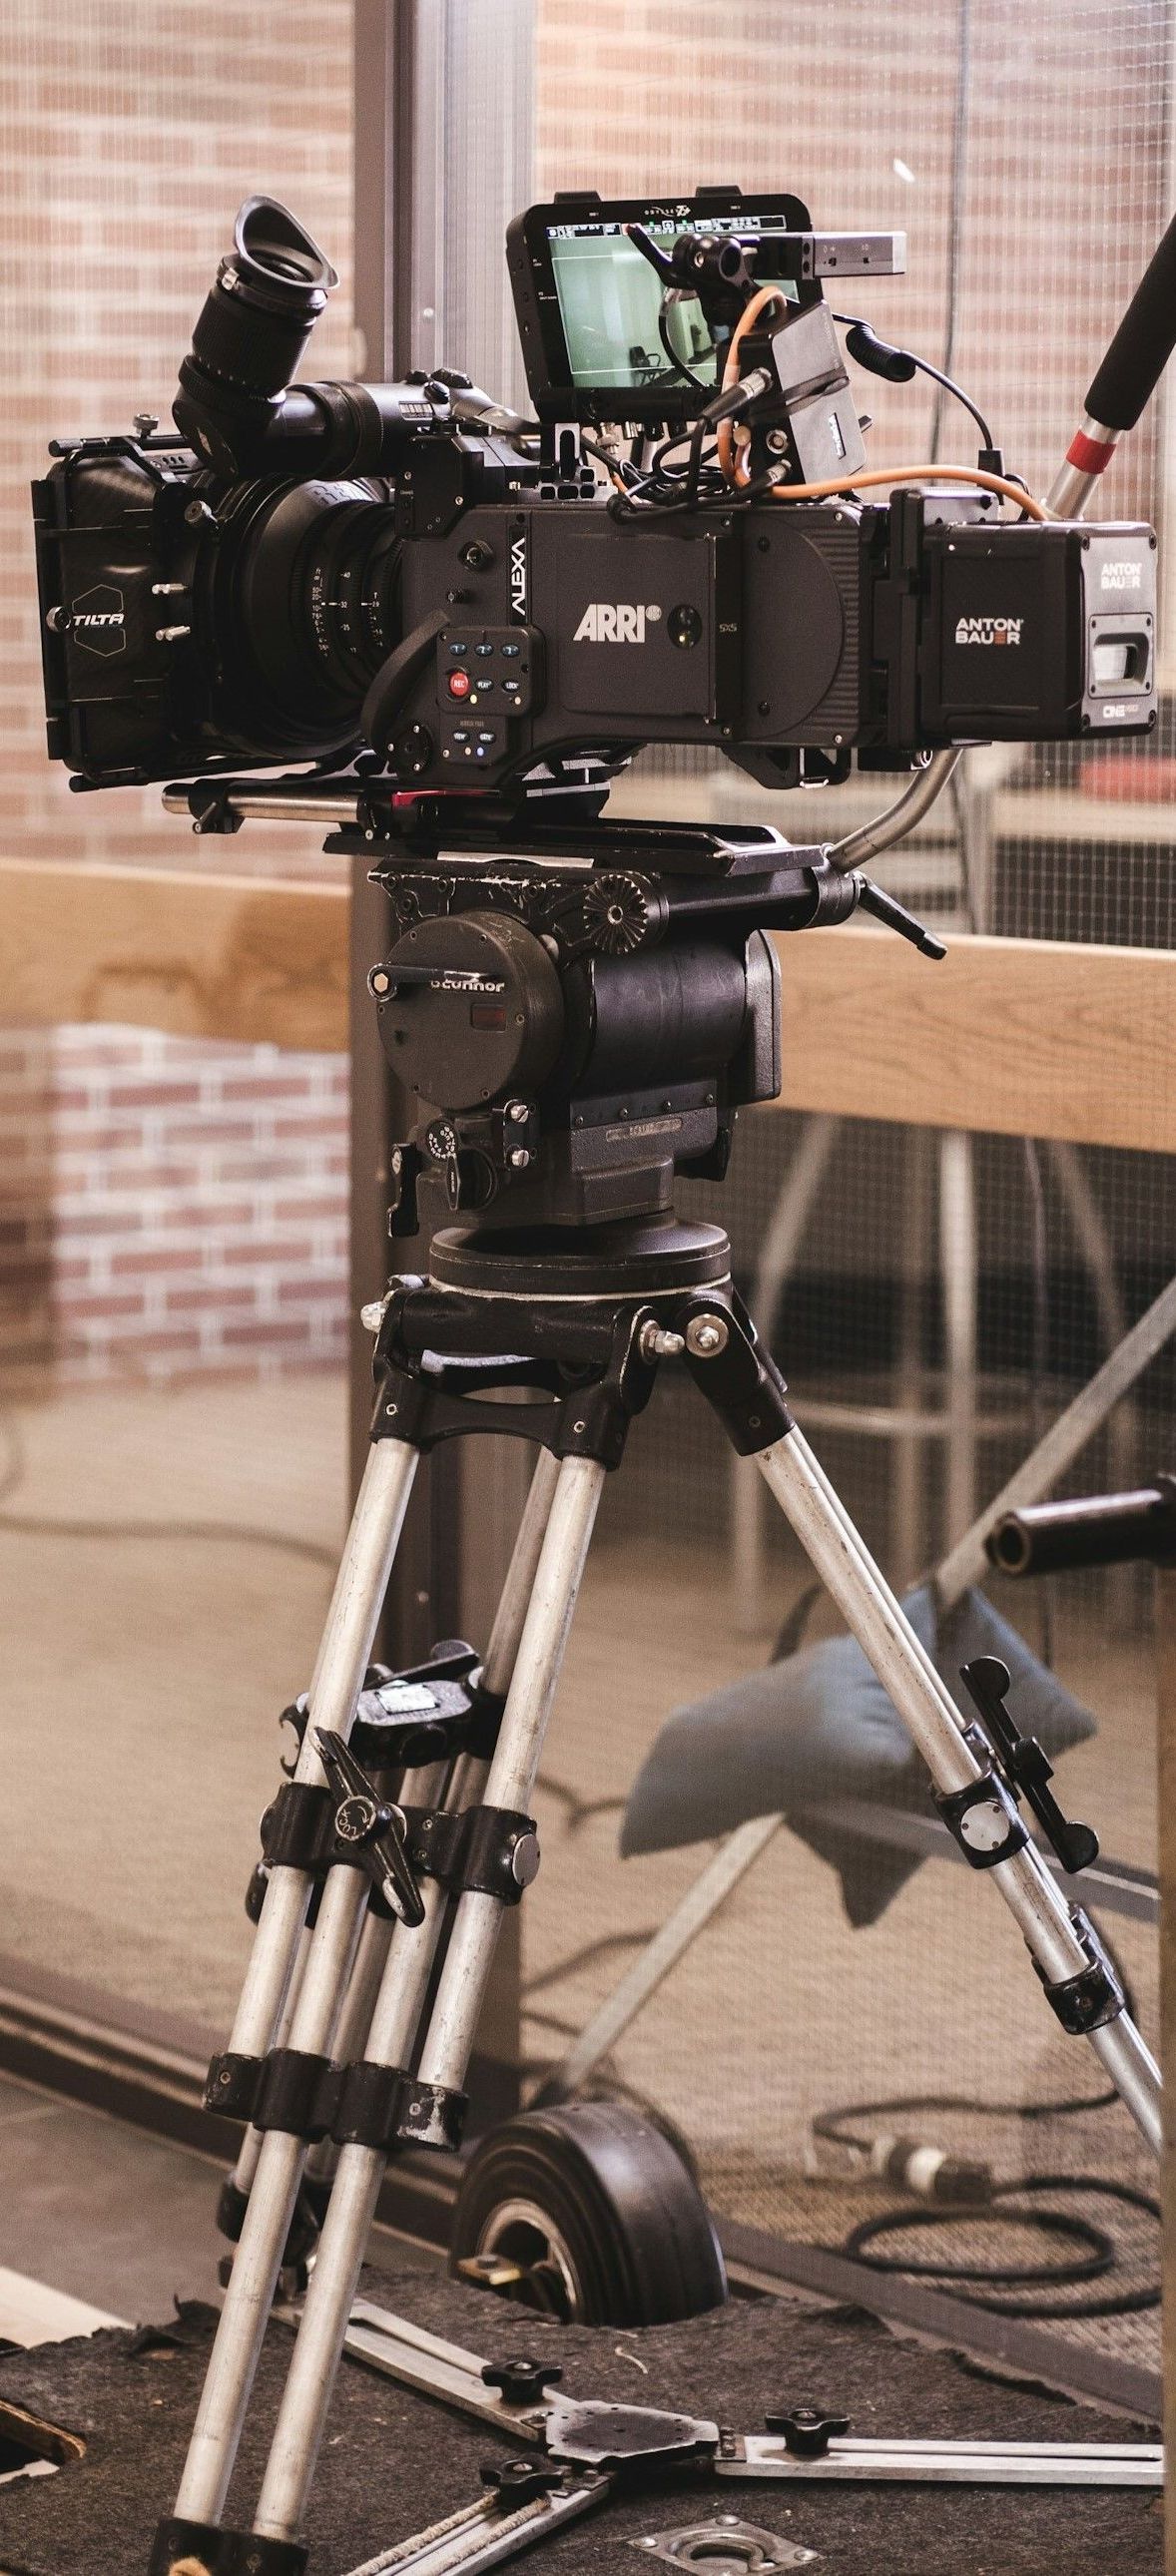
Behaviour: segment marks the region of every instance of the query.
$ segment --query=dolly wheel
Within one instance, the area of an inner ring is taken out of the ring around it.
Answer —
[[[624,2104],[590,2100],[521,2113],[485,2138],[470,2157],[455,2205],[450,2244],[450,2271],[566,2321],[633,2327],[670,2322],[716,2307],[727,2299],[726,2275],[713,2221],[692,2177],[662,2131]]]

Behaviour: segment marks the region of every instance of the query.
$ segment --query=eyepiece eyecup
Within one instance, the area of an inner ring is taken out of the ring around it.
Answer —
[[[233,250],[221,260],[215,281],[194,329],[191,350],[179,369],[180,391],[172,411],[179,429],[217,471],[235,474],[279,407],[300,365],[312,328],[338,279],[335,270],[309,234],[278,200],[257,196],[244,201],[235,221]]]
[[[228,270],[235,271],[237,290],[255,302],[287,314],[300,307],[313,322],[338,282],[337,271],[307,231],[278,200],[254,196],[243,203],[235,220],[233,253],[221,262],[217,282],[224,281]]]

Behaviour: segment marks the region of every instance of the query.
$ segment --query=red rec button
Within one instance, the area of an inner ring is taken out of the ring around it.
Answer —
[[[447,682],[449,695],[454,699],[465,700],[470,696],[472,684],[469,672],[461,667],[449,672]]]

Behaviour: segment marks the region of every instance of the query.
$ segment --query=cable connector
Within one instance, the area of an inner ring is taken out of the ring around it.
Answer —
[[[872,2171],[898,2188],[930,2203],[955,2206],[988,2206],[993,2199],[994,2177],[988,2165],[963,2159],[913,2138],[881,2135],[874,2140],[869,2159]]]
[[[776,387],[776,377],[770,369],[760,367],[754,369],[712,399],[700,412],[698,419],[702,424],[711,425],[735,417],[746,405]]]

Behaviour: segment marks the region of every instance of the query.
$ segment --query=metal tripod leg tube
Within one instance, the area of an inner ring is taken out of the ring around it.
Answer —
[[[1039,1500],[1095,1434],[1148,1363],[1165,1346],[1176,1326],[1176,1284],[1173,1280],[1020,1465],[1014,1476],[961,1540],[955,1543],[931,1578],[940,1608],[949,1612],[988,1571],[984,1540],[1003,1512]],[[753,1818],[732,1833],[702,1869],[664,1925],[575,2043],[576,2083],[582,2083],[605,2050],[615,2045],[663,1979],[665,1958],[672,1967],[786,1820],[778,1816]],[[572,2090],[568,2059],[555,2070],[550,2082],[555,2095]],[[751,1472],[753,1459],[738,1461]]]
[[[500,1736],[487,1784],[488,1804],[525,1810],[532,1796],[546,1730],[607,1469],[593,1459],[568,1458],[563,1461],[520,1643]],[[462,2081],[477,2028],[501,1908],[495,1897],[469,1890],[459,1901],[445,1966],[418,2069],[424,2083],[455,2085]]]
[[[934,1666],[800,1432],[795,1430],[758,1455],[759,1468],[903,1720],[941,1793],[968,1788],[981,1774],[981,1765],[964,1737],[963,1721]],[[1080,1942],[1065,1899],[1032,1843],[989,1871],[1049,1985],[1059,1985],[1087,1970],[1090,1963]],[[1157,2150],[1160,2143],[1161,2099],[1159,2069],[1126,2013],[1088,2036],[1144,2135]]]
[[[291,2360],[253,2526],[258,2535],[283,2540],[297,2535],[317,2459],[343,2341],[387,2161],[383,2149],[344,2144],[339,2154],[301,2323]],[[397,1926],[367,2042],[366,2059],[379,2064],[402,2064],[409,2056],[427,1994],[446,1907],[446,1890],[434,1879],[423,1886],[424,1919],[417,1928]],[[479,1796],[486,1766],[465,1763],[451,1793],[455,1806],[469,1803],[468,1791]]]
[[[368,1660],[420,1453],[406,1444],[388,1440],[372,1444],[334,1589],[312,1685],[311,1711],[294,1778],[320,1787],[326,1779],[313,1742],[314,1723],[348,1733]],[[296,1957],[312,1883],[306,1872],[275,1868],[268,1883],[228,2047],[232,2054],[263,2055],[272,2043]]]
[[[223,2509],[297,2194],[306,2147],[301,2139],[273,2129],[263,2139],[177,2499],[178,2517],[215,2523]],[[296,1779],[320,1786],[326,1778],[313,1742],[316,1725],[348,1734],[370,1654],[418,1458],[408,1445],[388,1441],[372,1445],[331,1603]],[[338,1867],[328,1874],[300,1978],[287,2041],[291,2049],[317,2055],[329,2051],[354,1955],[366,1889],[359,1872]],[[230,2047],[245,2056],[264,2056],[271,2043],[295,1958],[311,1887],[307,1873],[277,1867],[269,1882]]]
[[[506,1696],[559,1470],[557,1459],[540,1450],[482,1666],[482,1682],[488,1691]],[[354,1974],[337,2035],[337,2053],[344,2063],[365,2053],[378,2058],[381,2052],[368,2042],[373,2013],[381,1987],[394,1927],[370,1914],[365,1923]],[[470,1763],[461,1767],[460,1783],[451,1783],[445,1805],[459,1808],[483,1795],[487,1766]],[[308,2158],[307,2172],[322,2185],[336,2168],[339,2159],[330,2141],[324,2141]],[[243,2142],[241,2162],[247,2163],[246,2179],[233,2175],[246,2190],[250,2187],[260,2144],[259,2134],[251,2129]],[[428,1941],[429,1958],[434,1957],[443,1917],[437,1916]],[[441,1784],[420,1793],[428,1804],[441,1796]],[[401,2053],[405,2054],[416,2034],[416,2012]],[[395,1973],[399,1977],[405,1958],[402,1944]],[[413,1957],[419,1961],[424,1944],[419,1943]]]
[[[522,1805],[530,1795],[604,1472],[585,1461],[558,1465],[544,1451],[537,1465],[482,1667],[488,1688],[508,1691],[498,1751],[488,1774],[481,1762],[461,1765],[448,1801],[459,1805],[486,1794],[497,1804]],[[258,2535],[282,2540],[298,2535],[386,2162],[381,2149],[345,2144],[341,2152],[253,2526]],[[365,2052],[374,2063],[406,2064],[416,2038],[446,1911],[446,1891],[432,1879],[424,1885],[425,1920],[415,1931],[397,1927]],[[454,1945],[465,1911],[476,1899],[467,1893],[459,1902],[437,2001],[452,1974]],[[492,1929],[482,1934],[487,1971],[493,1950]],[[545,1626],[541,1644],[535,1638],[537,1604]],[[461,2082],[464,2058],[455,2077],[440,2080]],[[504,1778],[512,1795],[494,1785]],[[488,1899],[496,1921],[501,1908]]]

